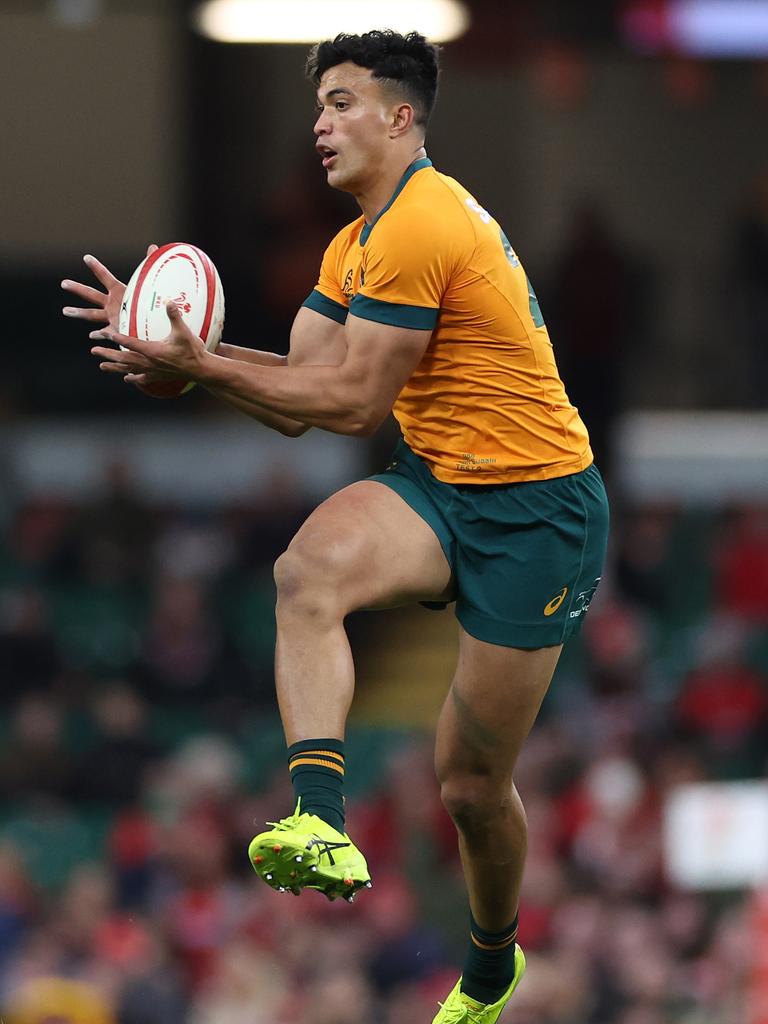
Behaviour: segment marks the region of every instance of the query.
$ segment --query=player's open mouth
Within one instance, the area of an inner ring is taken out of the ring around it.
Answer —
[[[322,164],[324,168],[327,168],[331,162],[337,155],[337,152],[327,147],[318,147],[318,150],[322,158]]]

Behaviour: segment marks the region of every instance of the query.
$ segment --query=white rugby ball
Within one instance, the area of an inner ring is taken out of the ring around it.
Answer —
[[[221,339],[225,310],[222,284],[213,262],[200,248],[188,243],[171,243],[160,247],[143,260],[132,275],[124,294],[119,317],[119,332],[143,340],[160,341],[170,333],[170,323],[165,306],[172,299],[180,309],[183,320],[209,351],[215,351]],[[194,382],[158,382],[144,386],[143,390],[157,397],[174,397],[192,389]]]

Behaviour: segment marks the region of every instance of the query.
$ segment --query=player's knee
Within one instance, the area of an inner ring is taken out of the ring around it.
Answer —
[[[274,567],[274,578],[277,591],[278,603],[284,606],[295,604],[300,601],[306,601],[311,593],[315,593],[320,589],[316,568],[301,545],[291,545],[276,561]]]
[[[505,784],[487,774],[448,771],[441,781],[441,798],[443,805],[456,826],[466,836],[479,836],[491,830],[497,817],[509,808],[511,793],[511,781]]]
[[[343,565],[338,553],[333,547],[309,544],[294,541],[277,560],[274,567],[274,577],[277,590],[278,614],[288,609],[301,610],[313,614],[336,607],[341,603],[344,588],[340,585],[343,574]]]

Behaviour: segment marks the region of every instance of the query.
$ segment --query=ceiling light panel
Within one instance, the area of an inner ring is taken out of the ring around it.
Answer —
[[[334,37],[339,32],[362,33],[375,28],[389,28],[399,32],[418,31],[434,42],[445,42],[458,38],[468,29],[470,20],[466,5],[456,0],[343,0],[234,0],[209,0],[197,7],[193,15],[194,28],[202,35],[215,41],[233,43],[310,43]]]

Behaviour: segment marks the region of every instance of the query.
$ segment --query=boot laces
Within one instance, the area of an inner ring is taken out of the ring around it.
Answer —
[[[444,1012],[442,1018],[442,1024],[465,1024],[468,1020],[468,1011],[466,1007],[454,1004],[450,1006],[440,1002],[438,1004]]]
[[[272,826],[277,830],[284,830],[286,831],[298,828],[302,814],[300,807],[300,799],[297,804],[296,809],[293,814],[288,816],[280,821],[276,822],[266,822],[266,824]]]

